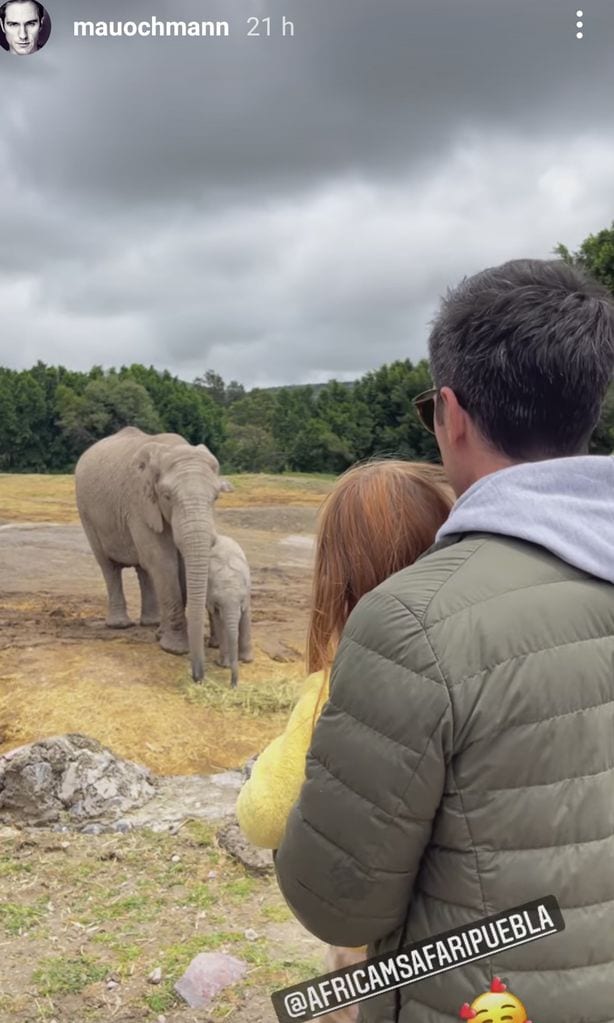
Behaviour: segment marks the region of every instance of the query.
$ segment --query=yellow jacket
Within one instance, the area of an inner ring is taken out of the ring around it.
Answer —
[[[270,743],[255,762],[251,776],[240,791],[236,807],[238,821],[245,836],[253,845],[276,850],[281,843],[290,809],[298,799],[305,776],[306,755],[311,743],[314,724],[328,698],[328,672],[321,671],[310,675],[307,679],[300,697],[292,712],[284,732]]]
[[[321,671],[308,676],[299,700],[293,710],[283,734],[274,739],[257,758],[250,777],[240,792],[236,807],[237,818],[244,835],[253,845],[277,850],[281,842],[290,810],[298,799],[305,776],[306,755],[311,743],[313,728],[329,695],[329,677],[327,671]],[[341,959],[332,969],[337,969],[355,962]],[[366,956],[366,945],[350,950]]]

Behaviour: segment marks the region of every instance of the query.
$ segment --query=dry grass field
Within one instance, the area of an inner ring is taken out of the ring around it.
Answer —
[[[137,627],[116,633],[104,627],[106,589],[78,522],[71,476],[0,476],[0,753],[26,742],[65,732],[81,732],[161,774],[193,774],[238,767],[281,729],[304,676],[303,656],[317,508],[332,486],[330,478],[302,476],[232,476],[234,492],[221,495],[215,510],[219,529],[235,537],[245,549],[252,568],[254,663],[241,666],[239,689],[231,693],[227,671],[214,665],[211,650],[205,685],[193,685],[187,659],[162,652],[151,629]],[[130,1023],[134,1021],[275,1023],[270,992],[322,971],[322,946],[292,919],[272,879],[251,877],[218,846],[211,828],[190,822],[174,836],[137,830],[124,835],[77,835],[0,829],[0,1023]],[[242,957],[250,966],[246,980],[220,997],[211,1010],[189,1010],[173,992],[173,984],[197,952],[220,949]],[[130,611],[138,613],[136,577],[124,572]],[[163,975],[159,987],[147,983],[148,974],[159,965]]]
[[[75,502],[73,477],[69,475],[0,474],[0,522],[31,523],[79,523]],[[234,488],[233,492],[225,494],[219,503],[225,508],[232,509],[251,507],[318,506],[330,488],[331,477],[325,476],[298,474],[277,475],[257,474],[247,474],[228,477]]]
[[[222,495],[215,508],[219,529],[235,537],[247,552],[253,576],[254,663],[242,666],[239,691],[230,693],[227,672],[214,664],[215,651],[210,652],[207,685],[198,688],[190,681],[187,658],[177,658],[160,650],[152,630],[139,627],[119,632],[104,628],[105,592],[102,577],[83,535],[76,510],[72,476],[0,476],[0,752],[45,735],[79,730],[163,774],[192,773],[236,767],[277,733],[292,702],[303,673],[303,658],[310,576],[311,545],[317,509],[332,484],[326,477],[292,476],[232,476],[234,492]],[[137,586],[133,571],[124,572],[130,608],[137,615]]]

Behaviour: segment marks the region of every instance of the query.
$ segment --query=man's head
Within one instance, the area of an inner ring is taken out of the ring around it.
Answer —
[[[608,291],[575,268],[560,261],[517,260],[476,274],[448,293],[434,323],[429,342],[431,373],[438,391],[435,403],[435,431],[446,472],[458,496],[480,477],[511,464],[586,453],[614,367],[614,300]]]
[[[10,52],[19,55],[28,55],[38,50],[39,38],[44,17],[44,7],[36,0],[7,0],[0,7],[0,23],[8,44]]]

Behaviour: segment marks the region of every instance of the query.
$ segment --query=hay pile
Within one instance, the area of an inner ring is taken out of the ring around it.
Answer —
[[[38,647],[3,651],[0,679],[0,753],[46,736],[78,731],[101,742],[119,755],[140,762],[159,774],[190,774],[237,768],[275,736],[283,727],[304,676],[302,664],[278,664],[256,649],[254,663],[242,666],[238,690],[230,691],[228,670],[216,667],[210,654],[207,683],[197,687],[191,680],[187,663],[163,652],[156,644],[131,643],[124,637],[122,642],[76,642],[54,648]]]

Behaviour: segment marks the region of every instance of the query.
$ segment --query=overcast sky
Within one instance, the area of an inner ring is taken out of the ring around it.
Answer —
[[[425,356],[428,327],[441,294],[464,275],[514,257],[548,257],[559,240],[573,247],[614,220],[614,2],[602,0],[395,0],[48,0],[53,34],[43,51],[23,58],[0,51],[0,176],[2,203],[0,238],[0,364],[23,369],[39,359],[79,369],[143,361],[191,380],[209,367],[248,386],[353,378],[389,360]],[[229,38],[73,38],[73,19],[152,19],[228,20]],[[271,18],[271,37],[247,37],[249,15]],[[576,10],[584,5],[584,39],[576,39]],[[281,37],[282,16],[294,22],[294,37]]]

